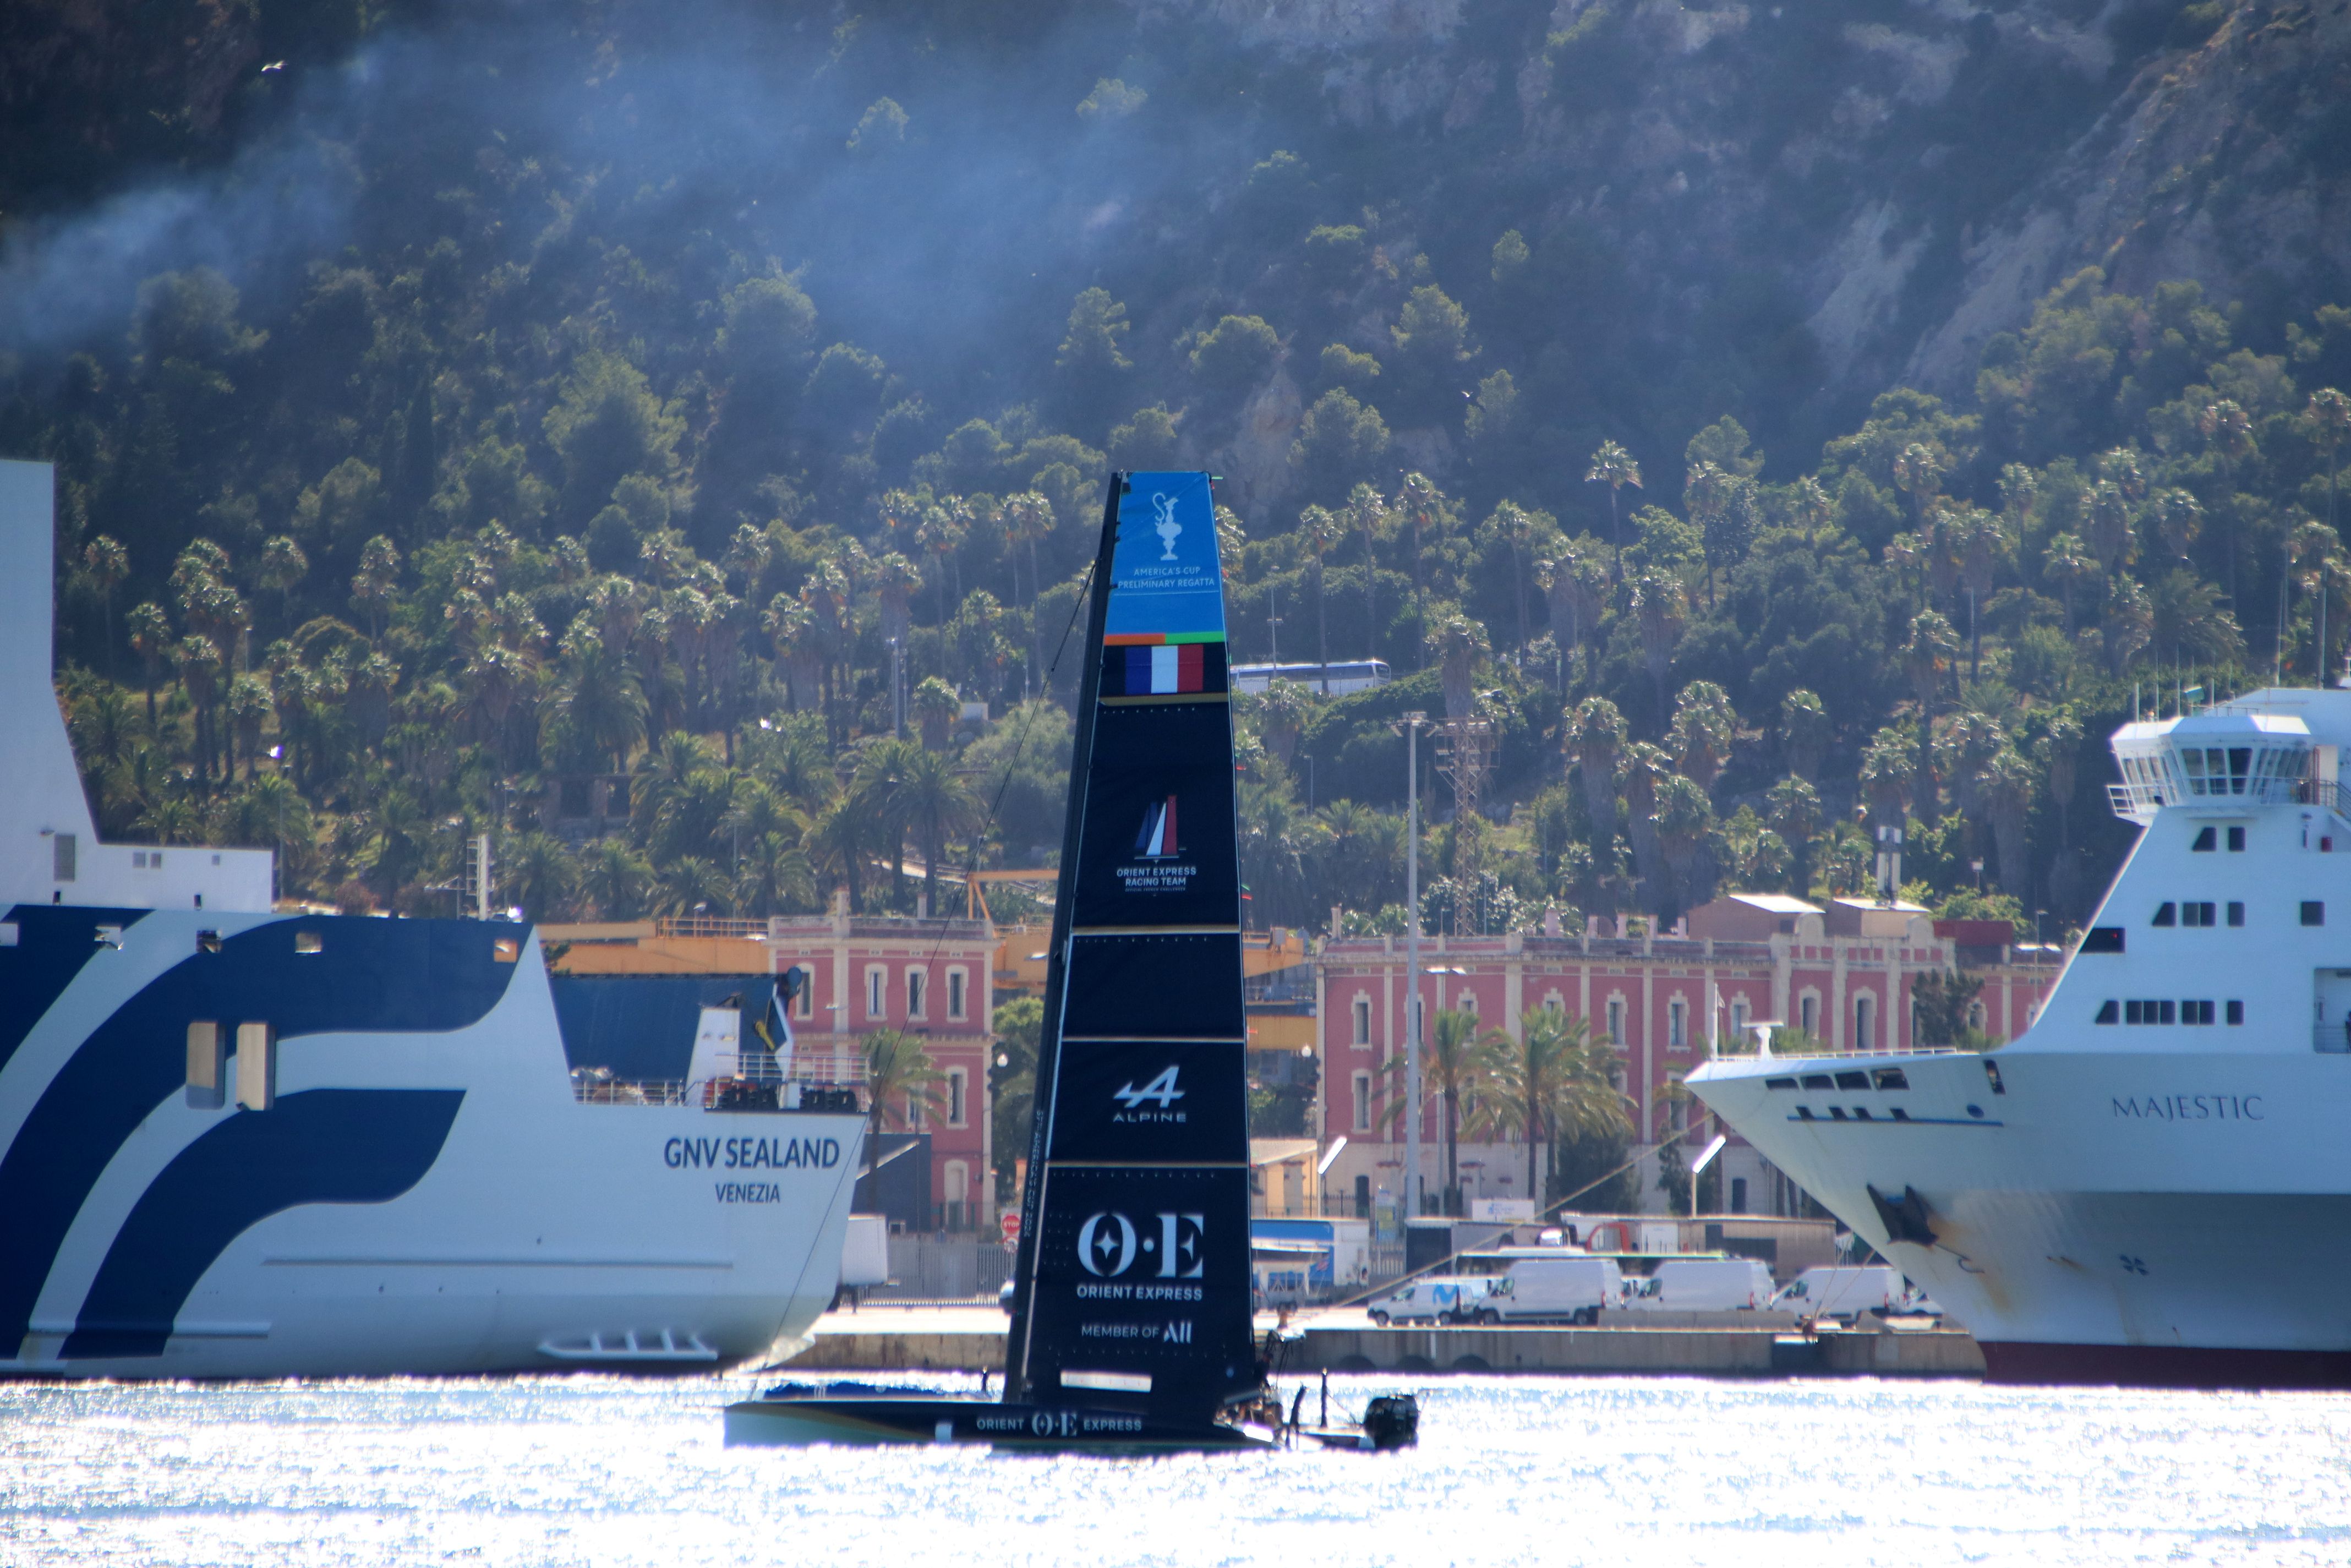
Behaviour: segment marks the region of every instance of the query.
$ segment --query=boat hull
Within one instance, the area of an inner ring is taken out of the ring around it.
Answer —
[[[727,1406],[725,1421],[726,1442],[730,1446],[960,1444],[1036,1451],[1251,1451],[1276,1447],[1269,1436],[1217,1423],[1176,1424],[1135,1412],[941,1397],[797,1396],[750,1400]]]
[[[864,1124],[854,1113],[717,1112],[685,1103],[583,1103],[576,1097],[538,944],[516,925],[143,912],[93,946],[94,911],[11,910],[24,960],[70,936],[90,951],[0,1061],[0,1186],[11,1195],[12,1239],[0,1271],[0,1377],[253,1378],[580,1370],[696,1374],[775,1354],[805,1333],[833,1296]],[[190,1103],[180,1038],[191,1019],[281,1020],[267,1108],[238,1108],[236,1051],[225,1062],[225,1104]],[[423,972],[378,961],[379,950],[422,953]],[[340,964],[314,985],[298,966]]]
[[[2022,1042],[1991,1055],[1922,1054],[1714,1062],[1690,1076],[1691,1088],[1771,1161],[1902,1270],[1980,1341],[1992,1381],[2197,1387],[2351,1387],[2351,1259],[2331,1241],[2351,1232],[2351,1173],[2313,1153],[2333,1146],[2351,1102],[2351,1062],[2341,1056],[2256,1051],[2162,1054],[2032,1049]],[[1864,1074],[1869,1089],[1767,1089],[1768,1080],[1812,1073]],[[1885,1071],[1898,1072],[1907,1088],[1879,1088]]]

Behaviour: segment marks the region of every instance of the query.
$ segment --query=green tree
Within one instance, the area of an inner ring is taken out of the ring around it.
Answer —
[[[919,1036],[893,1029],[883,1029],[866,1035],[860,1043],[866,1067],[871,1135],[876,1139],[893,1121],[901,1129],[915,1128],[925,1116],[935,1113],[946,1076],[938,1068]]]
[[[1604,1040],[1595,1040],[1586,1019],[1569,1016],[1558,1006],[1547,1006],[1521,1016],[1520,1040],[1500,1040],[1492,1046],[1492,1070],[1485,1092],[1487,1113],[1498,1125],[1517,1127],[1527,1146],[1527,1194],[1538,1197],[1537,1149],[1565,1137],[1619,1139],[1630,1136],[1631,1124],[1623,1094],[1615,1088],[1618,1053]]]

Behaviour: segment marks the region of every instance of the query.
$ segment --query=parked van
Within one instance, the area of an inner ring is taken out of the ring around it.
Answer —
[[[1816,1266],[1804,1270],[1771,1302],[1777,1309],[1795,1312],[1802,1316],[1852,1320],[1865,1312],[1898,1309],[1908,1292],[1899,1270],[1885,1265]]]
[[[1585,1324],[1596,1322],[1602,1308],[1617,1304],[1624,1286],[1620,1268],[1614,1259],[1562,1258],[1514,1260],[1477,1307],[1477,1321],[1505,1323],[1561,1322]]]
[[[1751,1310],[1765,1306],[1772,1298],[1773,1283],[1768,1268],[1757,1260],[1739,1258],[1708,1259],[1667,1259],[1658,1264],[1641,1294],[1627,1298],[1626,1307],[1687,1312]]]
[[[1494,1280],[1485,1277],[1423,1277],[1366,1304],[1367,1312],[1374,1323],[1384,1327],[1391,1323],[1473,1322]]]

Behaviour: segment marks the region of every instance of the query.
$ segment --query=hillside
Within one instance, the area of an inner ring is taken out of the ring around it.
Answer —
[[[1258,920],[1400,927],[1404,709],[1487,719],[1499,749],[1472,813],[1436,785],[1428,917],[1459,931],[1594,912],[1677,913],[1724,885],[1853,888],[1867,878],[1869,825],[1907,821],[1919,895],[2055,928],[2083,915],[2126,839],[2102,807],[2105,729],[2150,694],[2340,668],[2351,623],[2336,488],[2351,375],[2343,212],[2344,14],[2283,5],[1723,7],[1344,1],[1028,6],[1012,18],[905,0],[863,11],[546,4],[511,7],[19,7],[0,27],[0,451],[60,465],[64,690],[109,831],[278,844],[292,890],[352,905],[443,906],[462,834],[487,826],[534,915],[802,909],[845,883],[860,903],[914,904],[887,864],[1033,863],[1056,840],[1072,671],[1061,657],[1107,468],[1200,464],[1225,476],[1238,653],[1377,653],[1405,679],[1336,701],[1285,688],[1248,709],[1244,832]]]

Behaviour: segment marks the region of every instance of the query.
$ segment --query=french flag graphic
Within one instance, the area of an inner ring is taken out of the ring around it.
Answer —
[[[1227,689],[1222,644],[1184,643],[1122,644],[1104,647],[1103,696],[1169,695],[1216,693]]]
[[[1140,856],[1153,859],[1172,857],[1180,853],[1177,837],[1177,797],[1169,794],[1162,803],[1148,807],[1135,846],[1135,852]]]

